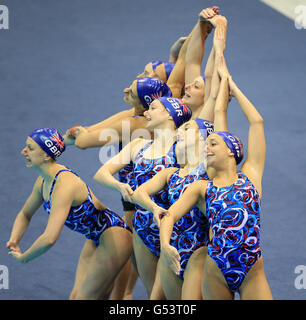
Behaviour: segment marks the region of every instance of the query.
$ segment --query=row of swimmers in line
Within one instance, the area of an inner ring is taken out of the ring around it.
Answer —
[[[140,276],[150,299],[232,299],[238,290],[242,299],[271,299],[272,295],[264,271],[260,243],[260,202],[262,191],[261,183],[265,160],[265,142],[263,120],[260,114],[231,78],[224,58],[227,30],[227,19],[219,14],[219,7],[213,7],[202,10],[193,29],[186,39],[180,40],[181,48],[166,82],[156,77],[157,73],[150,77],[146,69],[163,65],[155,62],[146,66],[145,71],[125,91],[124,101],[132,107],[89,127],[78,126],[69,129],[63,137],[55,128],[45,128],[34,130],[27,138],[25,147],[22,151],[26,161],[26,166],[35,169],[39,174],[31,193],[15,220],[7,247],[11,256],[22,263],[31,261],[50,249],[58,238],[64,225],[84,235],[86,239],[79,260],[70,299],[107,299],[112,291],[112,299],[119,299],[134,269],[134,278]],[[117,130],[119,142],[123,142],[122,125],[123,121],[129,121],[131,131],[141,128],[146,129],[151,137],[135,139],[121,149],[117,155],[105,163],[97,172],[94,179],[105,187],[121,192],[125,215],[125,220],[103,204],[75,172],[58,163],[57,159],[69,144],[83,149],[105,145],[110,141],[98,139],[102,130],[111,129]],[[230,96],[236,98],[249,123],[248,152],[246,159],[242,164],[243,148],[240,139],[227,131],[227,110]],[[32,216],[42,204],[49,216],[48,222],[44,231],[26,252],[21,251],[19,244],[30,223]],[[213,31],[213,44],[205,69],[205,75],[201,76],[201,66],[207,37]]]

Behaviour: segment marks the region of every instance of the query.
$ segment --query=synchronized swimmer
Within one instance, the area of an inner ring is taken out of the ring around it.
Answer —
[[[124,91],[124,101],[129,107],[110,117],[90,126],[77,125],[67,130],[63,136],[55,128],[42,128],[33,130],[26,139],[25,147],[21,152],[25,159],[26,167],[34,169],[38,174],[31,193],[15,219],[7,246],[10,256],[22,263],[27,263],[43,254],[54,246],[64,225],[86,237],[76,270],[74,285],[69,298],[73,300],[124,299],[132,299],[134,286],[138,277],[143,282],[148,298],[154,300],[231,300],[239,293],[241,299],[272,299],[272,294],[265,275],[260,241],[261,225],[260,214],[266,146],[263,121],[261,115],[232,79],[225,60],[227,29],[227,19],[219,13],[219,8],[215,6],[201,11],[191,32],[185,37],[181,37],[171,46],[169,61],[152,60]],[[119,152],[97,170],[93,179],[103,186],[120,193],[124,214],[123,218],[102,203],[76,172],[59,163],[58,158],[70,145],[83,149],[100,147],[111,143],[119,143]],[[228,106],[231,96],[237,100],[249,124],[247,155],[240,139],[228,130],[227,120]],[[41,205],[49,216],[45,229],[29,248],[22,253],[19,245],[30,224],[32,217]],[[203,75],[201,69],[206,41],[212,32],[213,43]],[[107,136],[101,140],[101,133],[114,130],[118,133],[114,141]],[[124,126],[127,122],[131,133],[129,143],[125,145]],[[138,136],[132,136],[138,129],[142,133]]]

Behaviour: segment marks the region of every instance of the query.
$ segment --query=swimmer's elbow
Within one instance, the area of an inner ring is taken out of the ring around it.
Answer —
[[[133,191],[133,194],[131,198],[134,204],[135,202],[137,205],[137,201],[139,201],[139,199],[142,193],[139,189],[141,188],[137,188],[137,189]]]
[[[54,244],[55,246],[55,244],[57,240],[57,238],[51,238],[48,240],[48,244],[51,248]]]
[[[98,173],[97,171],[93,177],[93,180],[96,182],[100,182],[101,180],[101,174],[99,170]]]
[[[47,249],[53,246],[56,242],[58,238],[58,236],[59,235],[55,234],[44,233],[42,236],[44,240],[45,246]]]
[[[104,179],[103,178],[105,174],[104,171],[104,167],[102,170],[102,168],[98,170],[93,177],[94,181],[98,183],[103,184]]]
[[[207,80],[211,80],[213,75],[213,69],[205,69],[204,74],[206,82]]]
[[[259,113],[253,120],[252,118],[251,124],[263,126],[264,121],[261,115]]]

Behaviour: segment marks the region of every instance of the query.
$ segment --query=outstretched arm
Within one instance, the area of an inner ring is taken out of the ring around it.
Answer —
[[[62,179],[67,177],[60,177],[57,182],[56,187],[55,187],[51,198],[52,206],[49,218],[48,223],[44,231],[35,241],[30,248],[23,253],[14,251],[12,251],[9,253],[17,260],[23,263],[26,263],[38,257],[50,249],[54,245],[58,238],[63,227],[71,207],[74,197],[75,181],[70,181],[69,177],[65,184],[62,183]]]
[[[20,212],[18,214],[14,222],[9,240],[6,245],[8,249],[13,251],[20,252],[19,244],[30,223],[32,217],[37,210],[42,204],[42,198],[41,191],[42,179],[40,176],[36,181],[33,188],[31,195],[29,196]]]
[[[70,133],[74,135],[70,139],[74,139],[74,145],[81,149],[84,149],[103,146],[107,144],[114,144],[122,141],[123,135],[127,133],[130,134],[135,130],[143,127],[145,120],[143,117],[135,118],[129,115],[129,112],[128,112],[118,118],[116,118],[112,121],[107,121],[101,124],[94,129],[86,127],[77,127]],[[69,139],[69,136],[66,133],[65,141]]]
[[[116,113],[118,114],[113,115],[106,119],[100,122],[93,125],[87,127],[87,129],[89,132],[94,131],[98,129],[102,129],[106,127],[111,126],[114,122],[121,121],[127,118],[127,117],[131,117],[133,116],[135,112],[134,108],[132,108]]]
[[[248,154],[247,158],[244,163],[241,170],[246,174],[253,183],[260,194],[261,194],[261,182],[264,170],[265,163],[266,145],[264,130],[263,118],[254,106],[242,92],[235,83],[230,76],[229,81],[229,86],[231,91],[231,95],[235,97],[240,105],[242,111],[246,117],[249,123],[248,148]]]

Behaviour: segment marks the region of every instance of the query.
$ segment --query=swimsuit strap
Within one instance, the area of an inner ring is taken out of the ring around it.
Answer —
[[[153,139],[152,141],[151,141],[147,144],[139,151],[138,156],[140,155],[144,155],[143,154],[145,151],[146,150],[151,146],[154,141]]]
[[[51,197],[54,187],[55,184],[59,174],[64,171],[68,171],[73,172],[69,169],[61,169],[63,170],[59,170],[56,174],[52,183],[51,189],[50,190],[49,199],[49,203],[51,203]]]
[[[179,141],[177,139],[173,144],[168,153],[168,154],[171,153],[172,153],[173,156],[176,162],[177,162],[177,158],[175,150],[177,142]]]
[[[174,157],[175,161],[176,162],[177,162],[175,150],[175,147],[177,143],[177,139],[173,144],[171,148],[169,150],[166,155],[165,155],[160,158],[164,158],[166,156],[172,155]],[[137,156],[137,159],[139,156],[143,156],[143,153],[153,144],[154,140],[152,140],[142,148],[139,152]],[[157,159],[152,159],[155,160]]]
[[[119,153],[122,149],[122,141],[119,141]],[[137,115],[133,116],[133,118],[145,117],[143,116],[145,115]]]
[[[175,176],[175,175],[179,177],[180,179],[181,177],[179,175],[179,170],[182,168],[177,168],[177,170],[173,172],[169,178],[169,183]]]
[[[54,187],[55,184],[59,174],[62,172],[66,171],[70,172],[74,174],[78,177],[80,176],[75,172],[69,169],[61,169],[63,170],[59,170],[56,174],[52,183],[51,189],[50,190],[49,199],[49,203],[51,203],[51,197]],[[86,183],[86,185],[88,192],[88,196],[92,202],[92,200],[91,193],[89,188]],[[43,188],[43,185],[44,181],[43,181],[42,186]]]
[[[208,182],[206,189],[206,193],[207,195],[207,191],[213,186],[213,180],[211,179],[209,179]]]

